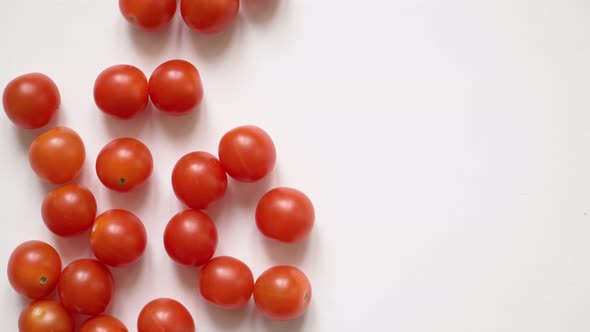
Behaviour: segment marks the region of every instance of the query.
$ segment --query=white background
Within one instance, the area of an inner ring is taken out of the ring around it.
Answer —
[[[95,192],[101,212],[114,207],[130,209],[144,221],[149,233],[149,246],[142,261],[133,267],[113,270],[118,288],[110,310],[134,332],[137,314],[144,304],[155,297],[174,297],[188,306],[200,331],[254,331],[547,332],[586,332],[590,330],[590,9],[588,0],[366,0],[243,0],[239,19],[229,31],[208,37],[189,31],[178,16],[169,30],[147,34],[130,28],[120,15],[116,1],[77,0],[0,0],[0,88],[17,75],[38,70],[52,77],[60,88],[63,106],[55,123],[75,128],[86,142],[87,160],[80,181]],[[172,192],[169,175],[176,160],[188,151],[203,150],[215,153],[222,133],[240,124],[259,124],[274,138],[278,154],[277,167],[271,178],[255,185],[231,182],[225,200],[210,211],[221,234],[217,255],[233,255],[247,262],[256,276],[274,264],[293,264],[305,271],[313,283],[314,297],[305,318],[286,323],[270,322],[257,312],[253,303],[243,310],[228,313],[204,303],[196,288],[197,271],[175,266],[163,251],[162,234],[167,219],[183,208]],[[205,102],[196,114],[183,118],[166,117],[153,110],[130,122],[108,119],[96,109],[91,93],[95,77],[108,66],[121,63],[134,64],[149,74],[159,63],[172,58],[185,58],[199,67],[205,87]],[[53,243],[67,262],[79,257],[91,257],[86,236],[67,240],[54,237],[43,225],[39,208],[45,193],[53,187],[38,180],[28,166],[27,149],[34,137],[43,131],[20,131],[2,115],[0,122],[0,265],[4,268],[11,250],[26,239],[41,239]],[[258,198],[269,188],[279,185],[293,186],[306,192],[314,202],[318,219],[310,239],[299,245],[281,245],[264,240],[255,227],[253,212]],[[109,140],[123,136],[138,137],[151,148],[156,169],[148,185],[132,194],[117,194],[102,188],[93,171],[96,154]],[[27,301],[17,296],[4,277],[0,278],[0,331],[15,331],[18,314]]]

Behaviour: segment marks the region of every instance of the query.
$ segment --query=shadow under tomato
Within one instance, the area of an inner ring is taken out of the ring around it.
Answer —
[[[268,255],[276,265],[290,265],[297,266],[302,264],[306,259],[308,255],[310,246],[315,237],[312,230],[312,233],[305,239],[297,243],[284,243],[264,237],[263,241],[264,246]],[[261,233],[260,237],[264,236]]]
[[[281,0],[242,0],[242,7],[246,15],[253,21],[257,23],[268,23],[272,19],[276,12],[280,4]]]
[[[71,262],[78,259],[83,258],[95,258],[90,248],[89,243],[89,233],[90,232],[86,231],[74,237],[62,237],[55,234],[51,233],[53,239],[54,240],[50,242],[55,245],[55,249],[57,250],[60,255],[62,260],[62,264],[64,268]]]
[[[214,323],[216,327],[216,330],[223,331],[235,331],[239,326],[243,325],[244,321],[252,317],[256,314],[252,299],[244,307],[232,310],[228,310],[220,308],[212,304],[208,303],[205,304],[207,315]]]
[[[218,33],[210,34],[197,32],[187,27],[184,27],[190,35],[191,41],[197,54],[206,61],[217,60],[221,59],[223,54],[228,48],[241,26],[243,24],[239,15],[233,23],[224,30]]]
[[[238,205],[244,207],[256,207],[259,201],[265,193],[275,187],[275,184],[280,182],[280,175],[278,169],[275,169],[264,178],[254,183],[246,183],[237,181],[230,177],[229,176],[231,188],[230,194]]]
[[[108,189],[108,195],[107,195],[111,208],[116,209],[124,209],[129,211],[135,214],[136,212],[141,210],[145,203],[153,186],[155,186],[155,181],[149,177],[147,182],[142,185],[134,190],[130,192],[118,192]]]
[[[110,135],[113,139],[125,137],[131,137],[136,138],[147,126],[151,119],[154,108],[151,102],[143,112],[130,119],[120,119],[107,114],[105,114],[96,108],[94,111],[100,113],[99,115],[102,119],[103,123]],[[104,142],[104,145],[108,144],[110,141],[108,142]]]
[[[32,142],[40,135],[44,133],[50,129],[59,126],[64,126],[62,124],[65,120],[65,110],[61,106],[47,125],[41,128],[35,129],[24,129],[12,124],[12,128],[21,146],[24,151],[28,151]]]
[[[109,267],[113,275],[115,282],[115,289],[111,303],[107,309],[106,312],[111,314],[120,312],[120,307],[131,294],[137,291],[135,287],[138,283],[139,278],[142,276],[147,269],[146,266],[149,265],[149,261],[151,257],[149,254],[149,246],[139,260],[131,265],[122,267]]]
[[[200,268],[190,267],[181,265],[174,262],[170,259],[170,264],[174,270],[180,285],[187,291],[193,293],[198,291],[198,281]]]
[[[178,21],[174,18],[170,24],[155,31],[144,31],[126,22],[124,23],[127,27],[127,31],[134,45],[141,50],[142,54],[155,57],[160,55],[166,48],[173,30]]]
[[[184,141],[190,134],[194,132],[196,127],[204,116],[203,113],[207,111],[206,100],[203,100],[199,106],[198,106],[188,114],[179,116],[169,115],[163,112],[156,110],[155,112],[155,120],[157,123],[163,130],[170,140]]]
[[[293,320],[287,321],[278,321],[272,320],[263,316],[260,312],[260,316],[261,324],[265,332],[295,332],[302,331],[306,321],[309,313],[304,314],[303,316]]]

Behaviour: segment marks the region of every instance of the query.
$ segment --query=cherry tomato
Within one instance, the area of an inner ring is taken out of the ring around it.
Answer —
[[[9,258],[7,270],[8,278],[11,285],[18,293],[32,299],[41,299],[49,295],[55,289],[60,277],[62,265],[61,259],[57,251],[50,245],[41,241],[27,241],[16,247]]]
[[[208,215],[200,211],[190,210],[185,210],[175,215],[168,223],[165,229],[164,236],[164,246],[169,256],[178,264],[189,266],[200,266],[208,262],[213,255],[217,247],[218,237],[216,226]]]
[[[100,73],[95,82],[94,89],[94,99],[96,104],[101,111],[105,113],[121,119],[128,119],[142,112],[146,109],[149,100],[148,93],[148,82],[144,73],[136,67],[129,65],[116,65],[106,69]]]
[[[259,229],[265,236],[278,241],[292,243],[297,242],[305,238],[311,231],[314,224],[315,214],[313,204],[305,194],[295,189],[284,187],[280,187],[271,190],[264,195],[260,200],[256,209],[256,223]]]
[[[70,313],[60,304],[54,301],[46,300],[39,300],[31,303],[24,308],[21,313],[18,320],[19,332],[75,332],[75,323]]]
[[[297,268],[290,266],[276,266],[267,270],[260,275],[255,284],[253,294],[256,305],[261,312],[266,316],[275,320],[289,320],[297,318],[304,314],[311,300],[312,294],[311,284],[305,274]]]
[[[180,303],[174,299],[164,298],[159,298],[152,301],[145,305],[138,316],[137,327],[138,332],[195,332],[195,323],[189,311]]]
[[[3,106],[6,113],[10,120],[17,126],[27,129],[41,128],[49,123],[60,106],[60,95],[57,86],[50,78],[43,74],[39,73],[30,73],[15,78],[7,84],[3,93]]]
[[[149,95],[153,103],[158,110],[171,115],[184,115],[189,113],[195,109],[201,102],[203,97],[203,87],[199,73],[195,66],[188,62],[183,60],[170,60],[157,67],[152,74],[149,81]]]
[[[62,184],[71,180],[79,175],[85,159],[85,148],[81,138],[74,130],[64,127],[56,127],[37,137],[32,143],[29,150],[29,158],[30,164],[35,173],[41,178],[49,182],[56,184]]]
[[[221,31],[235,21],[239,10],[240,4],[239,0],[181,0],[181,14],[184,21],[189,27],[203,33],[216,33]]]
[[[221,139],[218,150],[220,162],[227,173],[236,180],[244,182],[254,182],[263,178],[273,170],[276,160],[276,151],[272,140],[268,134],[263,130],[255,126],[242,126],[233,129],[226,133]]]
[[[103,213],[97,217],[90,233],[90,246],[95,256],[103,263],[114,267],[129,265],[137,261],[142,255],[145,250],[147,242],[147,234],[144,226],[140,219],[132,213],[128,211],[119,209],[114,209]]]
[[[201,210],[209,207],[224,196],[227,188],[227,176],[218,159],[206,152],[192,152],[183,156],[176,164],[172,173],[172,185],[177,198],[189,207],[196,210]]]
[[[153,167],[153,159],[150,151],[143,143],[133,138],[120,138],[114,140],[105,146],[100,152],[96,161],[96,170],[99,180],[108,188],[120,192],[129,192],[146,182],[152,173]]]
[[[199,287],[201,295],[208,301],[224,309],[233,309],[241,307],[247,304],[252,295],[254,284],[254,277],[249,267],[241,261],[235,258],[227,256],[221,256],[213,259],[206,264],[200,271]]]
[[[169,25],[176,11],[177,5],[177,0],[119,0],[119,5],[121,13],[126,18],[129,23],[142,30],[150,31],[158,29],[164,26]]]
[[[106,315],[100,315],[98,316],[92,317],[83,322],[78,331],[79,332],[128,332],[128,330],[122,322],[116,318],[112,316]]]
[[[42,217],[45,224],[51,232],[57,235],[67,237],[77,235],[89,229],[92,225],[96,216],[97,204],[94,196],[89,189],[79,184],[69,184],[53,190],[46,195],[42,205]]]
[[[57,288],[59,298],[61,302],[69,311],[82,314],[91,315],[98,315],[105,311],[111,301],[114,288],[114,282],[112,274],[106,266],[97,260],[91,259],[78,259],[69,264],[62,272]]]

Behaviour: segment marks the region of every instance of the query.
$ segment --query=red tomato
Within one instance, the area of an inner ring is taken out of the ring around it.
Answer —
[[[89,259],[78,259],[69,264],[63,271],[57,287],[58,295],[62,304],[71,312],[89,315],[97,315],[102,313],[107,308],[111,301],[114,288],[114,282],[112,274],[106,266],[97,260]]]
[[[283,187],[279,187],[271,190],[264,195],[260,200],[256,209],[256,223],[260,231],[267,237],[283,242],[293,243],[304,239],[311,231],[314,224],[315,214],[313,204],[305,194],[295,189]]]
[[[57,86],[50,78],[43,74],[37,73],[31,73],[17,77],[8,83],[3,93],[3,106],[6,113],[10,120],[16,125],[26,129],[41,128],[49,123],[60,106],[60,95]]]
[[[96,161],[96,170],[99,180],[108,188],[120,192],[129,192],[146,182],[152,173],[153,167],[153,159],[150,151],[143,143],[133,138],[120,138],[114,140],[105,146],[100,152]]]
[[[153,103],[158,110],[171,115],[184,115],[189,113],[195,109],[201,102],[203,97],[203,88],[200,76],[196,67],[187,61],[181,60],[170,60],[157,67],[152,74],[149,81],[149,95]]]
[[[260,275],[255,284],[253,294],[256,305],[261,312],[266,316],[275,320],[289,320],[297,318],[304,314],[311,300],[312,294],[311,284],[305,274],[297,268],[290,266],[276,266],[267,270]]]
[[[203,33],[216,33],[221,31],[235,21],[239,10],[240,4],[239,0],[181,0],[181,14],[184,21],[189,27]]]
[[[200,266],[208,262],[213,255],[217,246],[218,236],[216,226],[208,215],[202,212],[193,210],[186,210],[175,215],[168,223],[165,229],[164,236],[164,246],[169,256],[178,264],[189,266]]]
[[[132,213],[128,211],[119,209],[114,209],[103,213],[97,217],[90,233],[90,246],[95,256],[103,263],[114,267],[129,265],[137,261],[141,256],[145,250],[147,243],[147,234],[144,226],[140,219]]]
[[[276,151],[272,140],[268,134],[263,130],[255,126],[242,126],[233,129],[226,133],[221,139],[218,150],[220,162],[227,173],[236,180],[244,182],[254,182],[263,178],[273,170],[276,160]]]
[[[169,24],[171,21],[176,11],[177,5],[177,0],[119,0],[119,5],[121,13],[127,20],[131,24],[140,29],[148,31],[158,29]]]
[[[83,322],[78,331],[79,332],[128,332],[128,330],[122,322],[116,318],[108,315],[101,315],[92,317]]]
[[[32,143],[29,150],[29,158],[30,164],[35,173],[41,178],[49,182],[56,184],[62,184],[71,180],[79,174],[83,165],[85,158],[85,148],[81,138],[74,130],[64,127],[56,127],[37,137]]]
[[[75,332],[75,323],[70,313],[60,304],[54,301],[46,300],[39,300],[31,303],[24,308],[21,313],[18,320],[19,332]]]
[[[55,288],[60,277],[62,265],[61,259],[57,251],[50,245],[41,241],[27,241],[16,247],[9,258],[7,270],[8,278],[11,285],[18,293],[32,299],[40,299],[49,295]]]
[[[45,224],[54,234],[65,237],[77,235],[89,229],[92,225],[96,216],[97,204],[94,196],[89,189],[79,184],[69,184],[53,190],[46,195],[42,205],[42,217]]]
[[[175,300],[167,298],[159,298],[152,301],[145,305],[138,316],[137,327],[138,332],[195,332],[195,323],[190,313],[182,304]]]
[[[202,268],[200,272],[199,287],[201,295],[208,301],[224,309],[233,309],[241,307],[247,304],[252,295],[254,284],[254,277],[249,267],[241,261],[235,258],[227,256],[221,256],[213,259]]]
[[[148,82],[146,77],[142,71],[136,67],[129,65],[116,65],[106,69],[97,77],[94,87],[94,99],[96,104],[101,111],[107,114],[123,119],[128,119],[144,111],[148,104]]]
[[[227,176],[218,159],[206,152],[192,152],[183,156],[176,164],[172,173],[172,185],[177,198],[189,207],[196,210],[206,209],[224,196],[227,188]]]

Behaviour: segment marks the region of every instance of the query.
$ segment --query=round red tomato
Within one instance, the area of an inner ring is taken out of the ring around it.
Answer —
[[[27,241],[16,247],[9,258],[7,270],[8,278],[11,285],[18,293],[32,299],[41,299],[49,295],[55,289],[60,277],[62,265],[61,259],[57,251],[50,245],[41,241]]]
[[[211,258],[216,250],[218,239],[218,235],[216,227],[210,217],[206,214],[202,212],[193,210],[186,210],[175,215],[168,223],[165,229],[164,236],[164,246],[169,256],[178,264],[189,266],[200,266],[208,262]]]
[[[129,65],[116,65],[106,69],[100,73],[95,82],[94,89],[94,99],[96,104],[101,111],[112,116],[123,119],[128,119],[144,111],[148,104],[148,82],[146,77],[142,71],[136,67]]]
[[[96,161],[96,170],[99,180],[108,188],[120,192],[129,192],[146,182],[152,173],[153,167],[153,159],[150,151],[143,143],[133,138],[120,138],[114,140],[108,144],[100,151]]]
[[[107,265],[118,267],[132,264],[140,258],[145,250],[147,243],[147,236],[145,228],[143,224],[139,218],[129,211],[118,209],[114,209],[103,213],[97,217],[90,233],[90,245],[93,252],[97,259]]]
[[[227,256],[221,256],[213,259],[206,264],[200,271],[199,287],[201,295],[209,302],[225,309],[233,309],[241,307],[247,304],[252,295],[254,284],[254,280],[253,275],[249,267],[241,261],[235,258]]]
[[[266,316],[275,320],[289,320],[297,318],[304,314],[311,300],[312,294],[311,284],[305,274],[297,268],[290,266],[276,266],[267,270],[260,275],[255,284],[253,294],[256,305],[261,312]]]
[[[43,74],[39,73],[31,73],[17,77],[8,83],[3,93],[3,106],[6,113],[10,120],[18,126],[27,129],[41,128],[49,123],[60,106],[60,95],[57,86],[50,78]]]
[[[89,189],[79,184],[69,184],[53,190],[46,195],[42,205],[42,217],[45,224],[54,234],[65,237],[77,235],[89,229],[92,225],[96,216],[97,204],[94,196]]]
[[[78,331],[79,332],[128,332],[128,330],[122,322],[118,319],[112,316],[106,315],[100,315],[98,316],[92,317],[83,322]]]
[[[181,0],[181,14],[184,21],[189,27],[203,33],[216,33],[222,31],[233,22],[235,21],[239,10],[240,4],[239,0]]]
[[[61,302],[69,311],[82,314],[91,315],[98,315],[105,311],[111,301],[114,289],[114,282],[112,274],[106,266],[97,260],[91,259],[78,259],[69,264],[63,271],[57,287],[58,295]]]
[[[200,76],[196,67],[187,61],[177,59],[168,61],[157,67],[152,74],[149,81],[149,95],[153,103],[158,110],[171,115],[183,115],[191,112],[201,103],[203,96],[203,88]]]
[[[283,187],[279,187],[271,190],[264,195],[260,200],[256,209],[256,223],[259,229],[265,236],[279,241],[292,243],[297,242],[303,239],[310,233],[314,223],[315,217],[315,213],[313,205],[309,198],[303,193],[295,189]]]
[[[121,13],[127,20],[131,24],[140,29],[148,31],[158,29],[169,24],[171,21],[176,11],[177,5],[177,0],[119,0],[119,5]]]
[[[174,299],[164,298],[159,298],[152,301],[145,305],[138,316],[137,327],[138,332],[195,332],[195,323],[189,311],[180,303]]]
[[[206,152],[192,152],[182,157],[176,164],[172,173],[172,185],[177,198],[189,207],[196,210],[201,210],[209,207],[224,196],[227,188],[227,176],[218,159]]]
[[[78,134],[72,129],[64,127],[56,127],[37,137],[32,143],[29,150],[29,158],[30,164],[35,173],[41,178],[49,182],[56,184],[62,184],[71,180],[79,174],[83,165],[85,158],[85,148],[82,140]]]
[[[220,162],[227,173],[236,180],[244,182],[254,182],[263,178],[273,170],[276,160],[276,153],[273,141],[265,131],[255,126],[248,125],[235,128],[226,133],[221,139],[218,150]]]
[[[21,313],[18,320],[19,332],[45,332],[49,331],[54,332],[75,332],[75,323],[70,313],[60,304],[54,301],[46,300],[39,300],[31,303],[24,308]]]

